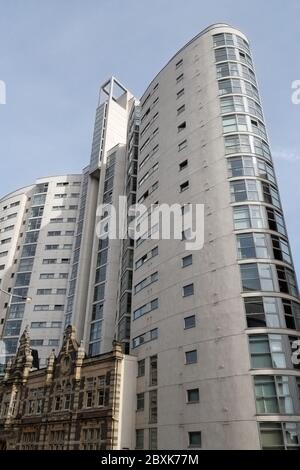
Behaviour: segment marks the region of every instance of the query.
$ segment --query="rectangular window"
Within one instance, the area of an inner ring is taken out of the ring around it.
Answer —
[[[189,255],[182,258],[182,267],[184,268],[193,264],[193,256],[191,255]]]
[[[152,330],[141,335],[132,339],[132,345],[133,349],[138,347],[146,343],[157,339],[158,337],[158,329],[156,328]]]
[[[278,232],[283,235],[287,236],[287,234],[284,219],[281,213],[271,208],[266,208],[268,218],[268,222],[270,230],[273,230]]]
[[[30,341],[30,345],[34,347],[37,346],[37,347],[39,346],[43,346],[44,342],[44,340],[42,339],[35,339],[37,340],[32,340]]]
[[[45,274],[40,274],[40,278],[41,280],[45,280],[54,279],[55,278],[55,274],[53,273],[47,273]]]
[[[192,448],[201,448],[201,432],[199,431],[193,431],[195,432],[190,432],[188,433],[189,439],[189,447]]]
[[[144,279],[135,286],[134,289],[135,294],[136,294],[153,283],[157,281],[158,281],[158,272],[156,272]]]
[[[195,389],[191,389],[187,390],[187,403],[199,403],[199,398],[200,400],[199,393],[199,389],[197,388]]]
[[[179,133],[186,129],[186,121],[183,122],[179,125],[177,127],[177,132]]]
[[[239,259],[258,258],[270,258],[268,251],[267,236],[264,234],[251,233],[249,234],[237,235],[238,255]]]
[[[10,208],[19,206],[20,205],[20,201],[18,201],[10,204]]]
[[[194,295],[194,284],[192,283],[193,284],[189,284],[183,287],[183,297],[186,297]]]
[[[177,116],[178,116],[184,112],[185,110],[185,104],[181,105],[177,110]]]
[[[144,393],[140,393],[138,394],[137,395],[137,411],[143,411],[144,409],[144,401],[145,403],[144,397]]]
[[[24,286],[28,286],[30,282],[31,277],[31,273],[19,273],[18,275],[17,273],[15,284],[16,287]]]
[[[286,327],[290,329],[295,329],[300,330],[300,304],[294,302],[287,299],[282,299],[283,306],[285,319]]]
[[[283,267],[277,265],[276,267],[280,292],[286,293],[291,295],[294,296],[298,297],[298,290],[297,283],[295,275],[295,273],[290,269]]]
[[[50,221],[50,223],[63,223],[63,220],[65,219],[61,218],[51,218]]]
[[[253,158],[251,157],[233,157],[228,159],[228,161],[229,177],[250,176],[255,176],[254,163]]]
[[[300,450],[300,427],[299,423],[287,422],[289,423],[275,422],[267,422],[259,424],[260,428],[260,432],[262,448],[264,450]]]
[[[187,147],[187,140],[185,140],[181,142],[178,144],[178,151],[181,151]]]
[[[228,45],[233,46],[234,44],[234,36],[230,33],[220,33],[213,36],[213,43],[214,47],[218,47]]]
[[[290,251],[288,242],[287,242],[281,238],[277,237],[279,236],[272,235],[271,238],[273,247],[274,257],[274,258],[287,263],[292,264],[291,254]]]
[[[158,448],[158,435],[157,428],[150,428],[149,431],[149,449],[152,450],[157,450]]]
[[[33,257],[35,256],[36,250],[37,245],[36,244],[32,244],[30,245],[24,245],[21,255],[22,258]]]
[[[294,414],[294,409],[290,389],[290,380],[293,379],[286,376],[256,376],[254,378],[257,413],[260,414]]]
[[[254,153],[255,153],[260,156],[262,156],[269,160],[271,159],[271,154],[270,149],[267,143],[262,140],[262,139],[255,137],[254,140]]]
[[[156,246],[150,251],[144,255],[137,261],[136,261],[135,265],[135,269],[137,269],[143,265],[152,258],[158,255],[158,246]]]
[[[60,231],[48,231],[47,236],[61,236],[62,232]]]
[[[229,155],[239,153],[244,153],[248,154],[249,153],[251,154],[252,152],[250,143],[250,139],[248,135],[234,135],[230,136],[226,136],[224,137],[225,143],[225,151],[226,155]]]
[[[151,387],[159,385],[158,384],[158,359],[157,355],[150,357],[150,365],[149,380],[149,384]]]
[[[189,365],[190,364],[194,364],[198,362],[197,354],[197,350],[193,350],[185,352],[185,364]]]
[[[144,448],[144,430],[142,429],[137,429],[136,432],[136,449],[139,450],[143,450]]]
[[[184,329],[188,329],[195,328],[196,326],[196,319],[195,315],[190,315],[192,316],[185,317],[184,320]]]
[[[227,97],[223,97],[220,99],[221,105],[221,110],[222,114],[226,114],[232,112],[245,112],[245,106],[243,97],[239,96],[225,96]]]
[[[266,223],[263,214],[263,207],[255,205],[250,206],[240,206],[234,207],[234,226],[235,230],[244,230],[250,228],[266,228]]]
[[[223,80],[219,80],[218,85],[219,83],[219,94],[220,96],[232,94],[241,94],[243,93],[242,88],[242,80],[236,79],[227,79]]]
[[[252,368],[256,369],[271,368],[286,368],[286,362],[285,355],[283,347],[283,337],[280,335],[251,335],[249,338],[250,347],[251,363]]]
[[[159,305],[159,302],[157,298],[135,310],[133,314],[134,320],[135,320],[144,315],[154,310],[158,309]]]
[[[59,245],[57,244],[53,244],[55,245],[45,245],[45,250],[57,250],[59,249]]]
[[[182,90],[178,91],[176,95],[177,99],[178,99],[184,95],[184,89],[180,89]]]
[[[188,161],[187,159],[185,160],[179,164],[179,171],[181,171],[187,168],[188,166]]]
[[[231,200],[234,204],[234,202],[255,201],[259,201],[261,198],[259,189],[258,182],[254,180],[241,180],[239,181],[234,181],[230,183],[231,196]]]
[[[247,324],[248,328],[266,327],[273,328],[277,328],[281,327],[279,313],[279,309],[278,305],[279,299],[274,298],[270,297],[250,297],[244,299],[246,315],[247,319]]]
[[[241,272],[243,291],[274,291],[274,286],[272,274],[271,266],[267,264],[246,264],[240,266]]]
[[[4,338],[6,336],[19,336],[21,327],[22,321],[14,320],[16,321],[8,321],[6,322],[3,334]]]
[[[32,329],[39,328],[45,328],[47,327],[47,323],[45,322],[33,322],[31,323],[31,327]]]
[[[52,289],[37,289],[37,295],[51,295],[52,293]]]
[[[175,66],[177,70],[178,69],[183,65],[183,59],[182,59],[178,61]]]
[[[138,372],[137,376],[140,377],[146,376],[145,375],[145,359],[138,361]]]
[[[236,114],[232,115],[226,116],[222,118],[223,122],[223,132],[225,133],[240,132],[246,132],[248,131],[248,127],[246,117],[245,115],[239,115]]]
[[[239,64],[232,62],[224,62],[226,63],[221,63],[216,66],[217,72],[217,78],[223,78],[232,76],[237,77],[242,76]]]
[[[181,73],[178,77],[177,75],[176,82],[177,84],[181,82],[183,80],[184,76],[183,72],[182,75]]]
[[[180,192],[183,192],[189,189],[189,181],[187,181],[183,183],[180,185]]]
[[[158,394],[157,390],[153,390],[149,392],[149,422],[150,424],[155,423],[157,423],[157,408]]]
[[[56,264],[57,263],[57,259],[43,259],[43,264],[46,265]]]
[[[45,311],[49,311],[50,309],[50,305],[35,305],[34,307],[34,311],[40,311],[38,312]]]

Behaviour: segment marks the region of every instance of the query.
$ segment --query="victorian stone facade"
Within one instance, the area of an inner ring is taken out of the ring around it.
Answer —
[[[36,450],[57,450],[78,449],[87,450],[128,449],[133,448],[133,437],[135,406],[135,392],[136,362],[134,357],[123,355],[121,346],[114,342],[112,351],[93,358],[86,358],[83,347],[76,342],[75,329],[70,326],[65,331],[62,347],[57,357],[52,353],[48,360],[47,368],[39,370],[32,370],[33,360],[28,329],[23,333],[17,354],[13,362],[8,364],[4,378],[0,383],[0,448],[5,449]],[[122,380],[126,374],[126,381]]]

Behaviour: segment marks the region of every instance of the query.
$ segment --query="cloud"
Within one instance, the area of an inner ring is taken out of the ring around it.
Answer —
[[[297,151],[293,149],[275,149],[272,153],[274,160],[279,160],[286,161],[291,163],[295,163],[300,162],[300,152]]]

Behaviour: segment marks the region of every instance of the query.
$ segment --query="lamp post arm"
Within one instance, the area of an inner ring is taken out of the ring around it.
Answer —
[[[6,291],[0,288],[0,292],[1,292],[9,296],[10,298],[9,303],[9,307],[10,305],[13,297],[14,297],[22,299],[29,303],[32,301],[31,297],[26,297],[15,294],[11,292]]]

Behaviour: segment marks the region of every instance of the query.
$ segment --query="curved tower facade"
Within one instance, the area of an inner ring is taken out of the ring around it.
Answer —
[[[296,279],[249,43],[243,33],[227,25],[217,24],[203,31],[178,52],[152,81],[141,99],[141,109],[137,188],[137,201],[146,205],[150,214],[152,204],[162,203],[187,205],[191,203],[205,204],[205,242],[202,250],[186,251],[184,240],[143,240],[135,244],[134,258],[131,337],[131,352],[138,356],[136,435],[136,448],[180,449],[191,448],[216,449],[299,449],[300,435],[300,367],[292,357],[294,341],[300,339],[300,304]]]
[[[4,341],[8,358],[15,355],[20,337],[26,327],[30,327],[31,344],[33,349],[38,350],[40,366],[46,366],[46,360],[53,349],[58,350],[63,331],[66,294],[78,210],[78,206],[81,190],[81,175],[65,175],[38,179],[34,184],[9,194],[0,199],[0,339]]]

